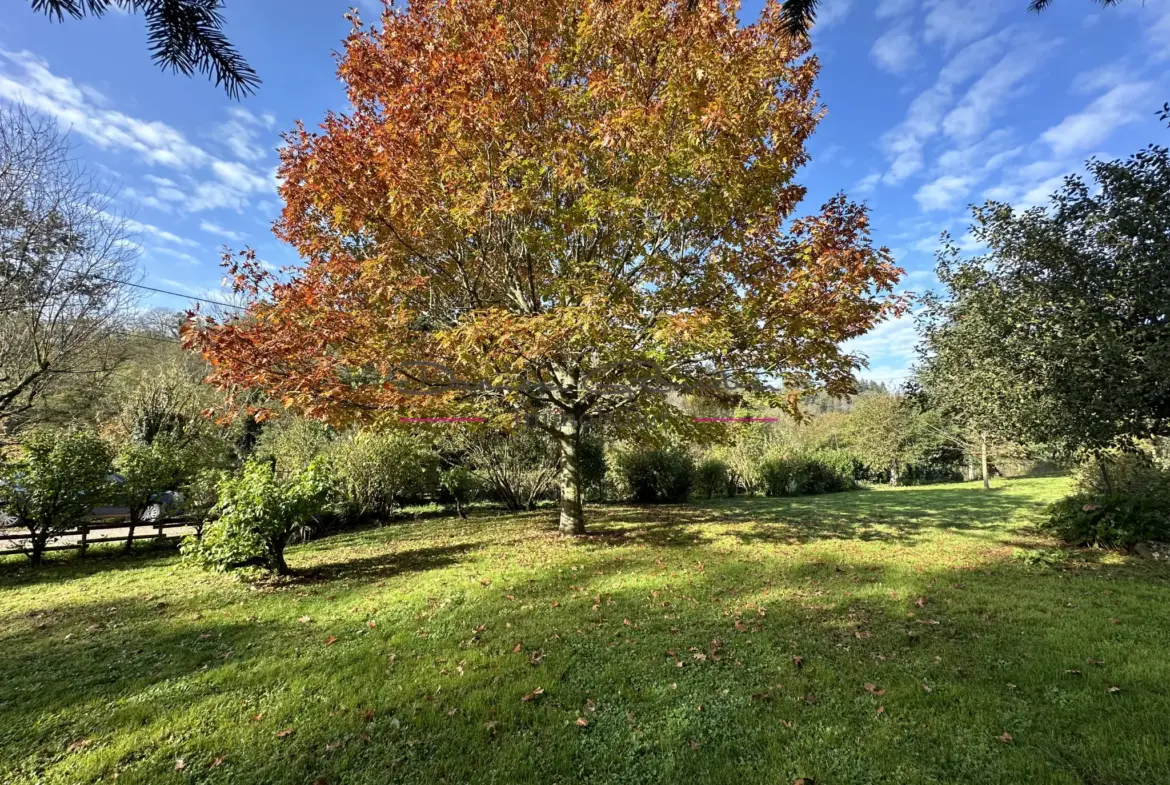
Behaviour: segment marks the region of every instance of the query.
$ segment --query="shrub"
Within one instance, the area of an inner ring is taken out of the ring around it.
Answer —
[[[131,442],[123,446],[115,459],[114,467],[121,479],[112,497],[128,507],[129,513],[129,531],[126,541],[127,551],[131,548],[135,528],[150,517],[147,513],[153,506],[161,516],[171,501],[163,495],[177,490],[197,471],[195,455],[168,435],[158,435],[151,443]]]
[[[579,443],[578,452],[580,464],[582,484],[586,500],[591,501],[597,501],[604,498],[607,467],[604,445],[601,440],[593,437],[583,437]]]
[[[694,468],[692,459],[680,450],[668,448],[653,448],[630,451],[622,456],[621,472],[624,477],[624,484],[631,500],[640,503],[684,502],[688,500],[694,477]]]
[[[1112,493],[1141,497],[1155,497],[1170,498],[1170,474],[1156,458],[1145,452],[1131,451],[1117,451],[1106,453],[1079,464],[1072,475],[1075,492],[1092,496],[1102,496]]]
[[[468,518],[464,506],[475,500],[482,489],[482,484],[478,477],[464,466],[455,466],[441,472],[439,482],[440,488],[454,501],[457,512],[461,518]]]
[[[551,490],[559,468],[559,450],[542,432],[534,428],[517,428],[509,433],[481,428],[471,428],[451,435],[453,449],[463,464],[479,478],[483,486],[510,510],[534,509],[537,501]]]
[[[788,457],[782,456],[773,456],[764,460],[760,465],[758,472],[767,495],[772,497],[790,495],[820,494],[844,491],[854,488],[855,461],[848,452],[837,450],[826,450],[813,453]]]
[[[1113,547],[1130,547],[1146,540],[1164,540],[1170,537],[1170,518],[1163,500],[1159,497],[1139,496],[1115,492],[1100,496],[1078,494],[1062,499],[1047,508],[1047,518],[1041,525],[1067,543],[1075,545]]]
[[[37,432],[22,444],[19,458],[4,468],[0,481],[0,507],[30,534],[28,555],[34,564],[40,564],[47,541],[53,536],[72,527],[108,496],[111,455],[108,445],[96,435],[85,433],[59,433]]]
[[[183,557],[209,568],[226,569],[248,565],[260,565],[279,574],[289,573],[283,553],[290,539],[308,526],[327,502],[329,491],[324,460],[317,459],[297,473],[278,474],[271,462],[254,460],[246,463],[239,475],[226,477],[217,487],[218,501],[215,510],[219,519],[207,527],[201,539],[186,537],[182,547]]]
[[[420,500],[433,494],[438,484],[438,458],[431,450],[408,434],[401,432],[367,432],[359,432],[350,438],[336,444],[332,453],[338,489],[347,505],[362,515],[388,515],[406,499]]]
[[[184,513],[188,516],[196,530],[195,538],[200,538],[206,524],[211,520],[218,502],[218,488],[229,475],[224,469],[203,469],[188,479],[182,488]]]
[[[725,495],[733,495],[734,489],[729,468],[722,460],[710,458],[701,462],[697,467],[694,474],[694,489],[698,495],[709,499]]]
[[[333,441],[333,434],[326,426],[314,420],[291,416],[273,421],[266,421],[256,442],[252,458],[274,462],[277,473],[295,475],[307,468],[312,461],[328,452]]]

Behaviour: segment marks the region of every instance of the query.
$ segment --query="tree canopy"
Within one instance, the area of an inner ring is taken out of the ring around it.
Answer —
[[[562,527],[582,532],[577,451],[585,421],[632,411],[695,427],[666,397],[679,389],[734,405],[748,391],[793,405],[804,392],[849,393],[860,360],[839,347],[904,306],[892,292],[900,273],[886,250],[871,246],[866,209],[838,194],[810,217],[793,217],[806,190],[793,180],[823,110],[813,86],[819,62],[783,29],[781,5],[770,1],[755,24],[741,28],[733,6],[707,0],[692,8],[664,2],[421,0],[383,14],[381,28],[364,27],[356,16],[338,65],[351,108],[327,116],[319,133],[300,127],[286,136],[280,171],[285,208],[276,230],[306,261],[287,281],[276,280],[248,251],[232,266],[234,284],[253,301],[243,319],[197,321],[187,336],[214,365],[213,379],[223,386],[265,389],[285,406],[334,423],[402,416],[527,417],[556,436],[562,452]]]
[[[1170,424],[1170,252],[1170,156],[1165,148],[1151,147],[1125,160],[1088,162],[1092,183],[1070,176],[1048,205],[1019,212],[1003,204],[989,203],[975,210],[974,237],[988,248],[986,255],[963,261],[953,247],[945,250],[938,270],[946,295],[927,299],[922,364],[923,385],[952,413],[1020,442],[1046,442],[1064,453],[1096,452],[1149,436],[1166,434]]]

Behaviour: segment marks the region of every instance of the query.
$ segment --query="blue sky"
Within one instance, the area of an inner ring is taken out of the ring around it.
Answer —
[[[1058,0],[1041,16],[1026,12],[1027,0],[824,0],[812,41],[823,65],[819,86],[828,114],[809,145],[814,161],[799,177],[810,189],[805,208],[810,211],[839,189],[872,205],[874,231],[908,272],[904,287],[917,291],[934,284],[932,255],[943,230],[962,240],[967,228],[967,204],[993,198],[1019,205],[1038,204],[1089,156],[1118,157],[1170,138],[1154,111],[1170,98],[1170,0],[1130,0],[1107,10],[1087,0]],[[80,156],[118,191],[121,208],[132,216],[146,284],[217,298],[220,248],[250,245],[277,267],[297,260],[269,233],[279,209],[274,177],[279,134],[299,118],[312,126],[329,110],[346,106],[331,58],[350,26],[341,16],[352,3],[323,0],[228,0],[228,34],[265,81],[256,95],[235,103],[201,77],[189,79],[162,73],[150,62],[141,18],[124,15],[54,24],[29,9],[27,0],[11,2],[0,27],[0,100],[17,100],[56,117],[71,132]],[[871,358],[865,376],[897,383],[912,362],[913,321],[888,322],[854,345]],[[183,308],[178,298],[157,296],[147,304]],[[362,0],[363,17],[374,19],[377,0]],[[747,2],[740,17],[755,17],[760,1]]]

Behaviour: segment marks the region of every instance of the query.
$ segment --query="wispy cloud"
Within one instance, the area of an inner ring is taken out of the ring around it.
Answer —
[[[1003,8],[1002,0],[929,0],[926,4],[927,12],[924,21],[924,36],[927,43],[940,43],[947,52],[984,35],[994,27]]]
[[[252,132],[271,128],[276,122],[271,114],[256,115],[238,106],[230,110],[232,132],[223,133],[224,145],[242,160],[222,160],[191,141],[181,131],[165,123],[140,119],[108,107],[110,100],[98,90],[52,73],[46,60],[26,51],[14,52],[0,49],[0,100],[19,102],[58,121],[62,127],[100,148],[130,152],[147,165],[165,167],[175,171],[174,178],[148,175],[143,179],[154,186],[153,193],[131,188],[126,193],[141,205],[166,212],[173,206],[188,213],[218,208],[240,210],[248,205],[250,194],[275,192],[275,181],[270,172],[253,170],[250,164],[265,154],[252,144]],[[201,181],[196,174],[202,170],[211,176]]]
[[[220,236],[233,241],[240,241],[244,239],[244,235],[238,232],[223,227],[210,221],[205,220],[200,222],[200,230]]]
[[[1068,116],[1059,124],[1050,128],[1042,135],[1042,139],[1049,144],[1055,154],[1061,156],[1088,150],[1106,140],[1117,128],[1145,118],[1153,98],[1153,82],[1138,82],[1117,85],[1095,100],[1081,112]]]
[[[915,195],[915,199],[923,209],[929,211],[950,209],[956,206],[957,202],[968,194],[975,182],[975,178],[970,176],[950,175],[944,175],[922,186]]]
[[[911,34],[909,25],[903,24],[889,30],[876,40],[871,50],[871,54],[878,66],[891,73],[898,74],[905,73],[911,64],[918,59],[917,45],[915,37]]]

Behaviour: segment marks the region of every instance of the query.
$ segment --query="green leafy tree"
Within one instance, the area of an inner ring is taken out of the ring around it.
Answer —
[[[217,520],[206,527],[202,539],[186,538],[183,547],[183,556],[204,566],[225,569],[247,565],[258,565],[282,575],[290,573],[283,553],[292,537],[306,528],[327,502],[330,490],[326,461],[317,458],[301,471],[281,476],[268,461],[248,461],[239,475],[226,477],[218,487]]]
[[[428,447],[409,434],[398,431],[366,431],[356,433],[350,438],[337,444],[333,453],[333,462],[340,491],[346,500],[360,513],[366,515],[389,515],[404,497],[425,495],[434,491],[438,480],[438,458]]]
[[[1093,182],[1070,176],[1048,206],[1019,211],[991,201],[975,210],[974,237],[989,249],[982,257],[961,261],[953,249],[945,251],[939,270],[948,294],[928,307],[923,376],[926,385],[951,411],[966,410],[968,419],[1019,443],[1044,443],[1059,455],[1094,456],[1112,447],[1132,447],[1138,440],[1170,433],[1170,230],[1170,156],[1165,148],[1151,147],[1125,160],[1088,162]]]
[[[196,461],[189,448],[166,436],[147,443],[132,441],[122,447],[115,458],[114,467],[121,480],[112,495],[127,507],[129,512],[129,525],[125,548],[131,550],[135,529],[145,521],[152,522],[166,514],[167,504],[159,497],[169,491],[176,491],[196,474]]]
[[[110,449],[103,440],[91,433],[52,433],[41,431],[30,435],[22,444],[19,459],[5,467],[0,482],[0,508],[29,531],[29,546],[26,552],[34,564],[40,564],[46,545],[50,539],[75,525],[103,500],[107,491],[111,460]]]
[[[941,426],[936,415],[922,413],[906,396],[873,394],[859,397],[855,403],[845,430],[851,452],[873,472],[887,476],[891,485],[897,485],[909,467],[930,457],[942,438],[939,432]]]

